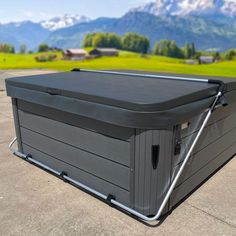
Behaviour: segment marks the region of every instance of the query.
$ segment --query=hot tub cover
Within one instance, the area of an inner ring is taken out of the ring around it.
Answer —
[[[187,81],[180,81],[157,78],[150,78],[145,76],[125,75],[81,71],[61,73],[12,78],[6,80],[7,94],[12,97],[71,113],[120,126],[135,128],[165,128],[184,121],[202,112],[210,106],[219,89],[219,85],[214,83],[207,83]],[[223,92],[229,104],[236,101],[236,79],[214,78],[225,83]],[[197,76],[200,79],[204,77]],[[177,75],[181,78],[183,76]]]

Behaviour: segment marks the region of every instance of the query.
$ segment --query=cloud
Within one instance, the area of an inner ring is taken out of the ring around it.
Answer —
[[[34,15],[32,11],[25,11],[24,14],[27,18],[33,18]]]
[[[41,19],[49,19],[55,17],[55,15],[46,13],[47,12],[41,12],[43,11],[39,12],[39,14],[38,14]]]
[[[36,20],[36,21],[40,19],[45,19],[43,20],[48,19],[56,16],[47,13],[42,11],[37,12],[37,15],[35,12],[28,10],[27,11],[23,11],[23,14],[24,18],[28,19],[29,20]]]

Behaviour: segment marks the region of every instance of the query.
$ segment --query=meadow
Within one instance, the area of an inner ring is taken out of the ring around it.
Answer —
[[[236,79],[236,61],[228,61],[205,65],[189,65],[185,63],[185,60],[171,58],[151,55],[143,56],[139,54],[129,52],[121,51],[119,57],[104,57],[95,59],[91,59],[83,61],[67,61],[61,60],[62,56],[61,52],[57,52],[57,60],[50,62],[36,62],[35,57],[41,54],[38,53],[34,54],[10,54],[0,53],[0,69],[50,69],[64,71],[69,71],[74,68],[92,69],[109,70],[135,70],[157,72],[164,72],[184,74],[193,74],[214,76],[235,77]]]

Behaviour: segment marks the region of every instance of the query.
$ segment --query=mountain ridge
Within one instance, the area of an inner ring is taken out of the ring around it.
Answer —
[[[42,27],[40,23],[36,23],[29,21],[24,21],[20,22],[13,22],[5,24],[0,24],[0,43],[7,43],[11,44],[15,46],[16,50],[19,50],[20,45],[24,44],[27,45],[27,49],[30,50],[35,50],[37,46],[49,36],[50,32],[50,31]]]
[[[36,50],[39,44],[45,41],[50,34],[52,32],[56,30],[65,28],[70,27],[77,24],[90,21],[90,18],[86,17],[87,16],[73,15],[65,14],[64,16],[51,18],[51,19],[39,22],[33,22],[29,20],[18,22],[0,23],[0,43],[8,43],[14,45],[18,52],[20,45],[25,44],[28,50]]]
[[[204,50],[211,48],[216,48],[220,51],[228,49],[230,47],[235,47],[236,43],[236,25],[233,23],[216,22],[195,16],[175,17],[177,16],[157,16],[143,12],[135,12],[131,11],[120,18],[101,18],[85,23],[79,24],[65,29],[54,31],[56,32],[51,33],[45,42],[51,45],[63,48],[72,47],[81,47],[83,38],[87,33],[98,32],[114,32],[120,35],[122,35],[128,32],[135,32],[147,36],[150,40],[152,47],[155,42],[161,39],[168,39],[175,40],[181,47],[186,43],[194,42],[199,49]]]
[[[48,20],[41,21],[40,24],[46,29],[51,30],[49,31],[54,31],[60,29],[65,28],[81,23],[85,22],[89,22],[91,19],[88,17],[75,14],[76,15],[66,14],[64,16],[60,17],[55,17]]]
[[[187,16],[191,15],[195,16],[214,17],[220,17],[218,16],[236,18],[236,0],[158,0],[147,3],[142,6],[130,10],[132,11],[149,13],[158,16]]]

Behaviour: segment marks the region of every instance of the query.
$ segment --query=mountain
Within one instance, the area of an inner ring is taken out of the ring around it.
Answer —
[[[9,43],[14,45],[17,51],[19,49],[20,45],[25,44],[28,50],[36,50],[39,44],[45,41],[48,37],[52,31],[72,26],[83,22],[87,22],[90,20],[88,17],[76,15],[69,15],[67,14],[62,17],[57,17],[37,23],[29,21],[17,22],[2,24],[0,24],[0,43]]]
[[[135,32],[146,36],[150,39],[152,47],[155,42],[161,39],[167,39],[176,40],[179,45],[182,46],[188,42],[194,42],[199,49],[204,50],[212,48],[216,48],[219,50],[225,50],[232,47],[236,47],[236,25],[233,21],[219,22],[207,19],[197,16],[187,15],[183,16],[167,15],[160,16],[138,11],[129,11],[127,14],[120,18],[101,18],[85,23],[78,24],[71,27],[52,32],[46,41],[50,45],[64,48],[73,47],[80,47],[82,44],[82,40],[87,33],[96,32],[114,32],[121,35],[125,34],[127,32]]]
[[[32,50],[36,49],[38,45],[48,37],[50,33],[50,31],[42,27],[40,23],[34,23],[30,21],[25,21],[21,22],[15,23],[0,24],[0,43],[8,43],[13,44],[16,48],[17,51],[22,43],[23,44],[27,45],[27,50]]]
[[[116,32],[118,31],[114,28],[118,19],[112,18],[98,18],[100,19],[92,20],[93,21],[78,24],[71,27],[66,28],[55,31],[51,33],[45,42],[46,43],[52,46],[53,46],[65,49],[68,48],[75,48],[80,47],[82,46],[82,42],[86,34],[94,32]]]
[[[196,16],[200,16],[214,18],[225,17],[230,18],[228,17],[235,18],[236,16],[236,0],[156,0],[155,2],[151,2],[139,7],[131,10],[137,12],[144,12],[156,15],[157,16],[190,16],[188,15]]]
[[[63,28],[69,27],[74,25],[77,24],[90,21],[90,18],[89,18],[85,16],[75,15],[71,15],[67,14],[62,17],[55,17],[51,19],[47,20],[41,22],[41,24],[44,28],[49,30],[52,31],[57,30]]]

